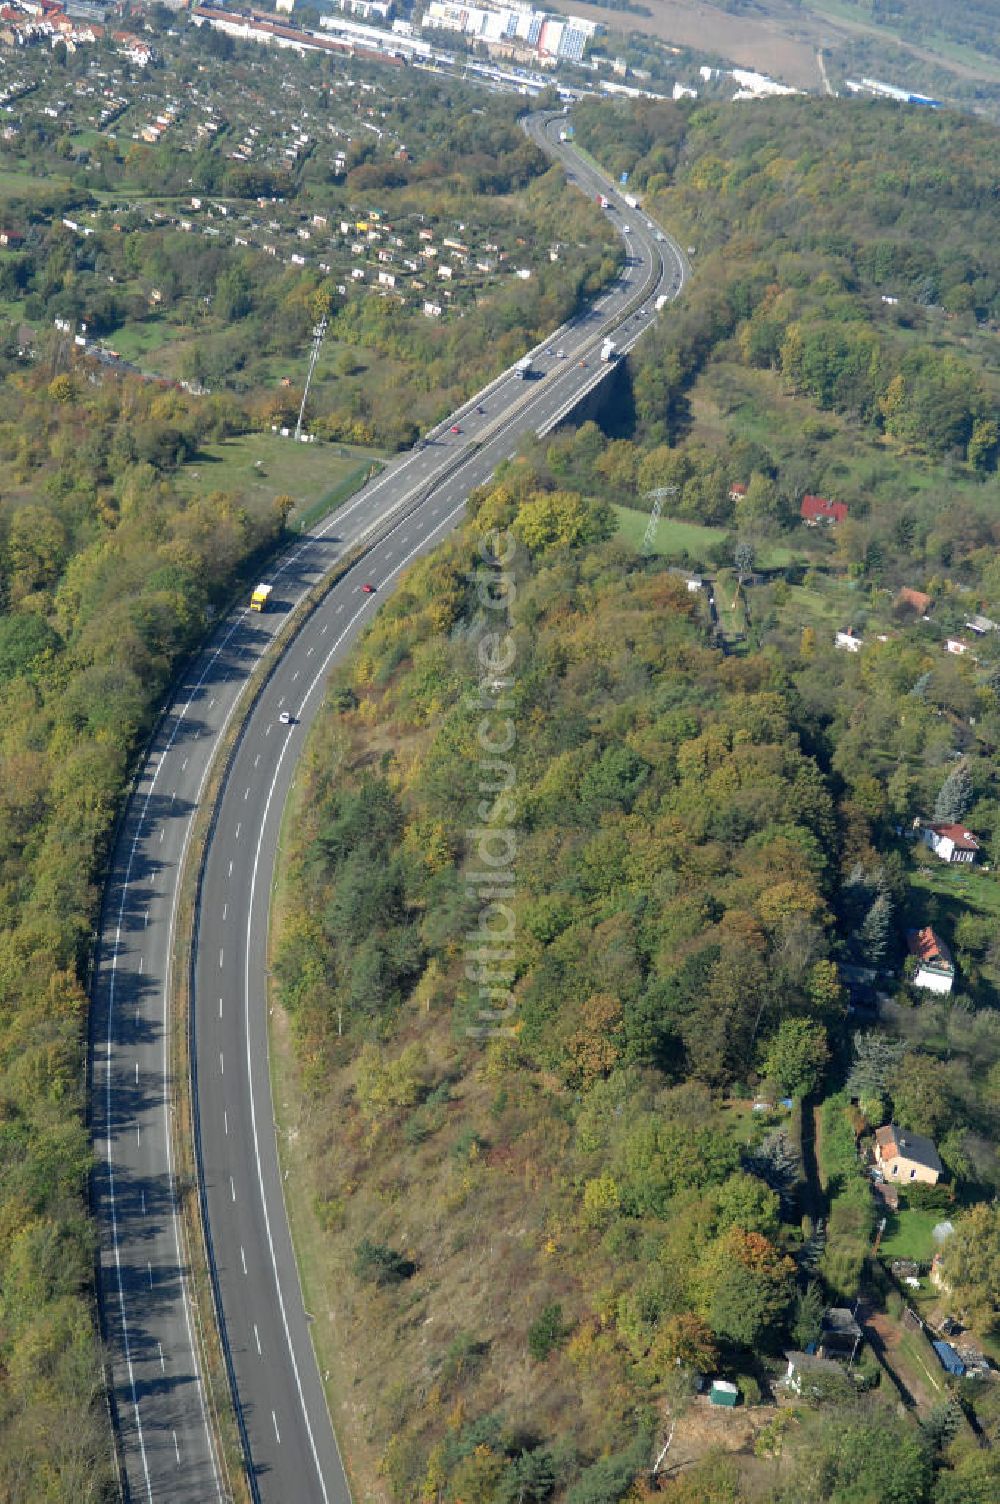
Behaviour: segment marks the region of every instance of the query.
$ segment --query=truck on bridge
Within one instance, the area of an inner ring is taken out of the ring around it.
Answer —
[[[532,373],[532,365],[530,356],[525,356],[518,361],[514,368],[515,375],[523,380],[528,379]]]
[[[615,341],[609,337],[603,341],[600,353],[601,362],[612,363],[617,360],[619,353]]]

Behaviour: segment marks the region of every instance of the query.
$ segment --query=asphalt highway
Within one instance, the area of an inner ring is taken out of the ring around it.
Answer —
[[[530,380],[506,372],[292,547],[265,576],[273,583],[272,609],[262,614],[241,607],[219,623],[167,708],[123,816],[106,887],[91,1014],[91,1112],[98,1166],[94,1190],[101,1234],[99,1294],[113,1383],[113,1401],[130,1500],[207,1503],[228,1498],[198,1367],[168,1132],[172,1097],[167,1051],[171,953],[181,870],[214,755],[244,695],[255,696],[216,805],[202,876],[194,959],[194,1093],[202,1194],[228,1352],[255,1497],[270,1504],[345,1504],[350,1497],[310,1336],[285,1212],[267,1065],[266,932],[279,822],[305,736],[319,706],[329,670],[358,637],[408,564],[440,541],[462,516],[465,499],[530,432],[548,432],[607,374],[598,350],[608,332],[626,352],[655,318],[655,298],[676,295],[687,277],[682,251],[556,135],[564,117],[538,115],[525,127],[589,194],[604,193],[626,246],[628,264],[612,289],[533,351]],[[255,669],[289,612],[341,559],[367,550],[321,600],[263,682]]]

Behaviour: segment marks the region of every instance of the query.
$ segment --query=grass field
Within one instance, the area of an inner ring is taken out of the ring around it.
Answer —
[[[931,1234],[933,1228],[948,1217],[948,1212],[940,1209],[908,1208],[897,1213],[887,1212],[887,1225],[879,1249],[880,1255],[887,1259],[905,1258],[924,1263],[929,1262],[936,1248]]]
[[[247,504],[269,504],[277,495],[290,494],[297,503],[292,522],[338,488],[355,472],[379,458],[376,452],[355,446],[328,444],[298,444],[269,433],[250,433],[220,443],[208,445],[179,474],[179,484],[193,494],[220,490],[240,495]]]
[[[651,552],[659,556],[680,561],[686,558],[699,567],[710,565],[709,549],[725,542],[729,535],[724,528],[662,517],[657,525]],[[619,535],[638,550],[642,545],[648,523],[648,514],[615,504],[613,510],[617,518]],[[767,544],[760,549],[756,562],[761,569],[783,568],[794,561],[797,555],[793,549],[781,544]]]
[[[725,529],[666,518],[660,518],[651,552],[665,557],[678,558],[686,554],[694,560],[707,563],[709,547],[724,542],[726,535]],[[646,513],[616,505],[612,507],[618,520],[618,533],[638,550],[642,545],[649,519]]]
[[[154,317],[140,323],[132,322],[117,330],[107,340],[123,357],[142,366],[150,356],[183,335],[183,331],[176,326]],[[155,365],[155,361],[149,360],[148,364]]]
[[[37,176],[27,170],[8,168],[0,168],[0,195],[7,194],[20,196],[65,189],[69,183],[68,177],[55,176],[46,171],[44,175]]]

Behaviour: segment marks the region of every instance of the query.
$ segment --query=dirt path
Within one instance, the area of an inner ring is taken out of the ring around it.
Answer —
[[[902,1399],[926,1414],[944,1395],[944,1386],[917,1352],[914,1345],[904,1343],[904,1331],[900,1324],[886,1313],[874,1309],[867,1303],[863,1303],[858,1312],[868,1343],[896,1380],[896,1386]]]
[[[830,82],[827,72],[822,48],[818,48],[816,54],[817,65],[821,76],[825,93],[829,96],[834,96],[835,92]]]

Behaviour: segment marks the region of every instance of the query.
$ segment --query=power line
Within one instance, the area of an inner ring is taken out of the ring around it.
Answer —
[[[299,441],[301,437],[304,412],[311,382],[320,351],[327,328],[327,318],[324,313],[319,323],[313,329],[314,336],[308,371],[294,434],[295,441]]]
[[[658,488],[646,494],[646,499],[651,499],[653,503],[649,519],[640,550],[641,556],[645,558],[651,553],[661,515],[663,502],[666,497],[678,494],[679,487],[675,485]]]

